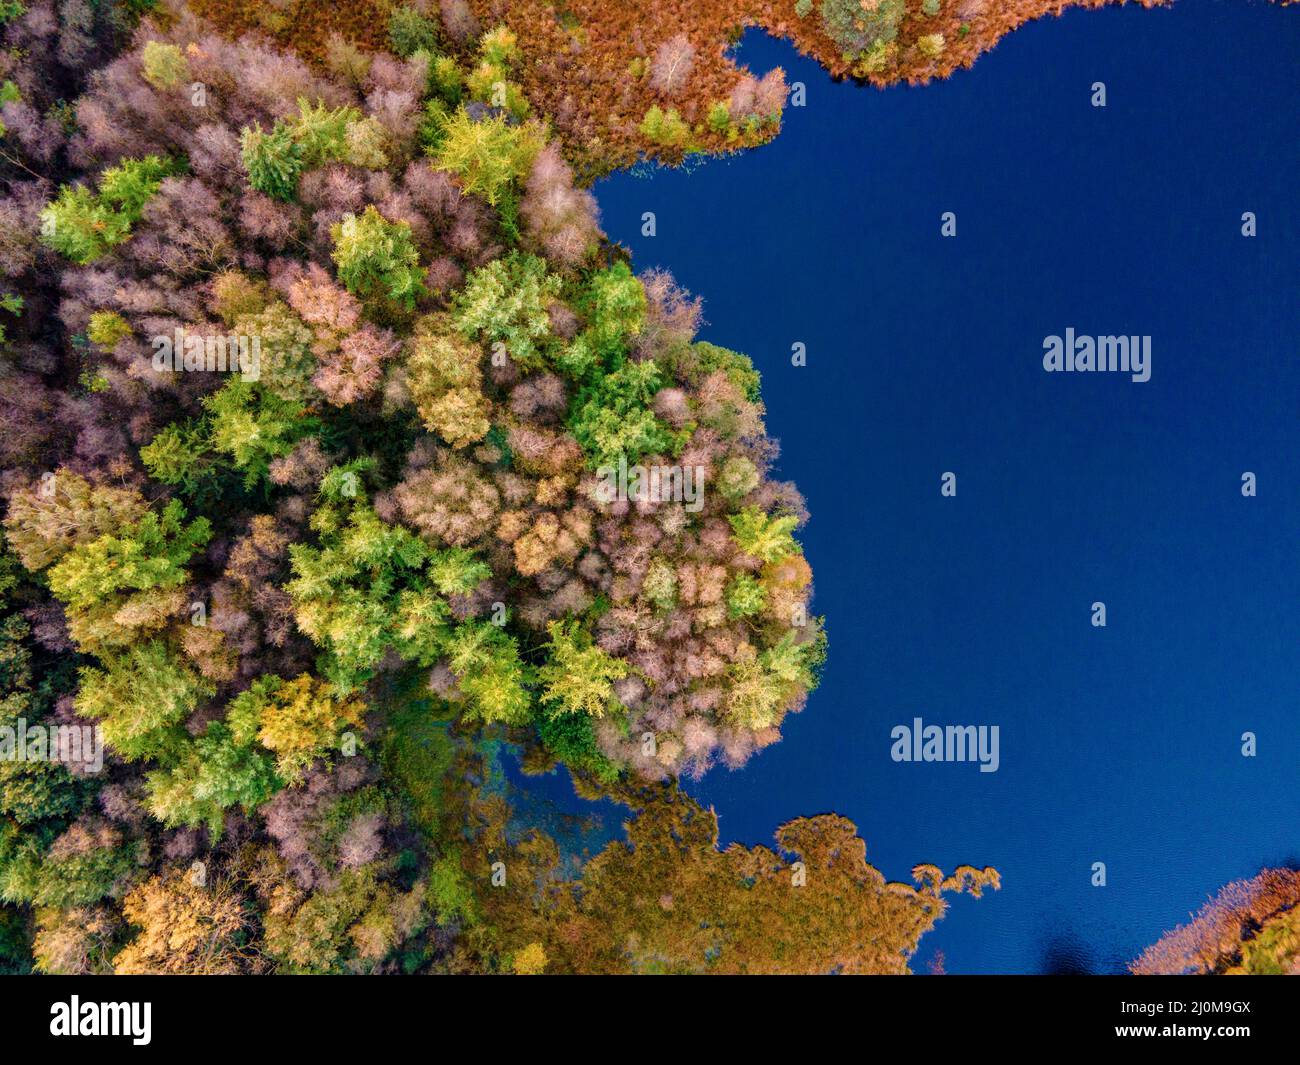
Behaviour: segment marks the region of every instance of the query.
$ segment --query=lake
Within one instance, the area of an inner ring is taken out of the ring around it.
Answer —
[[[776,826],[798,815],[835,811],[857,822],[872,862],[892,879],[907,879],[914,863],[995,865],[1004,877],[1001,893],[955,901],[948,918],[921,943],[917,972],[942,950],[948,972],[1114,972],[1228,881],[1300,856],[1300,360],[1300,204],[1300,12],[1261,3],[1181,0],[1171,9],[1074,10],[1024,27],[948,82],[884,90],[834,82],[785,43],[751,31],[737,54],[757,74],[780,64],[807,92],[772,145],[686,170],[618,173],[595,187],[608,235],[631,248],[636,269],[663,266],[706,301],[704,338],[748,353],[763,374],[769,431],[783,443],[779,474],[799,484],[813,517],[801,533],[831,641],[824,682],[778,743],[737,772],[717,769],[687,789],[719,812],[723,842],[768,843]],[[891,730],[920,716],[927,724],[999,726],[1000,765],[893,761]],[[1151,375],[1044,372],[1044,338],[1078,333],[1151,337]],[[940,235],[942,213],[955,213],[957,236]],[[1091,106],[1096,81],[1106,83],[1107,107]],[[655,212],[657,235],[640,235],[645,211]],[[1255,213],[1257,236],[1242,236],[1243,212]],[[807,366],[791,365],[792,345],[806,345]],[[956,474],[956,496],[940,495],[945,472]],[[1245,472],[1256,475],[1257,495],[1242,495]],[[1256,756],[1242,755],[1245,732],[1256,735]],[[1094,626],[1093,603],[1105,603],[1106,626]],[[1093,886],[1094,863],[1105,863],[1106,886]]]

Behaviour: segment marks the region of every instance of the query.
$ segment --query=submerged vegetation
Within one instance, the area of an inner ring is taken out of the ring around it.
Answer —
[[[661,271],[639,275],[600,231],[593,198],[575,180],[549,101],[531,97],[526,55],[512,25],[483,26],[465,4],[393,10],[388,53],[337,44],[317,68],[252,37],[229,40],[179,4],[151,11],[112,61],[138,9],[109,24],[82,51],[47,0],[8,25],[0,255],[9,315],[0,397],[6,407],[0,642],[6,735],[102,738],[101,766],[53,754],[0,760],[0,943],[4,967],[52,972],[904,971],[919,938],[943,913],[942,893],[998,886],[994,870],[916,868],[917,887],[884,882],[849,822],[831,815],[790,822],[777,833],[778,850],[718,847],[716,818],[677,789],[677,779],[741,763],[770,743],[816,684],[827,645],[796,531],[807,516],[796,489],[771,478],[777,447],[765,434],[758,376],[746,356],[696,339],[701,305]],[[510,830],[510,800],[494,781],[491,752],[509,743],[530,773],[565,765],[585,795],[614,797],[633,809],[628,832],[577,869],[548,834]],[[646,75],[663,93],[677,90],[692,60],[669,50]],[[611,492],[611,469],[644,474]],[[78,66],[96,48],[106,62],[89,74]]]

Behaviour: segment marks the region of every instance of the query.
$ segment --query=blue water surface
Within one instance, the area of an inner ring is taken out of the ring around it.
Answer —
[[[916,959],[921,972],[941,949],[949,972],[1116,971],[1225,882],[1300,856],[1300,360],[1300,205],[1300,11],[1244,0],[1180,0],[1170,9],[1076,10],[1026,26],[945,83],[881,90],[833,81],[784,42],[749,32],[737,55],[757,73],[779,65],[808,92],[773,145],[691,170],[617,174],[596,186],[607,232],[632,249],[637,269],[662,265],[706,301],[704,338],[749,353],[763,374],[769,429],[784,446],[778,474],[799,484],[813,517],[802,533],[831,640],[824,683],[776,744],[736,773],[717,768],[689,790],[718,810],[724,842],[766,843],[783,820],[833,810],[857,822],[873,863],[892,879],[907,879],[914,863],[995,865],[1003,875],[1001,893],[957,901]],[[1043,372],[1043,338],[1072,327],[1080,333],[1151,335],[1152,379]],[[999,725],[1001,768],[891,761],[890,729],[919,715],[928,723]],[[958,237],[940,237],[942,212],[956,212]],[[958,496],[940,497],[943,472],[957,473]],[[1242,497],[1242,472],[1258,475],[1258,497]],[[1245,211],[1258,216],[1258,237],[1242,237]],[[1095,601],[1107,604],[1106,628],[1090,624]],[[1257,734],[1258,756],[1242,757],[1242,736]],[[807,366],[791,366],[792,344],[806,344]],[[1090,105],[1096,81],[1106,83],[1107,107]],[[1092,887],[1094,862],[1106,863],[1107,886]],[[655,212],[657,235],[640,235],[645,211]]]

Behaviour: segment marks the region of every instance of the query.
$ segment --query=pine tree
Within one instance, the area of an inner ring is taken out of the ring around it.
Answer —
[[[459,176],[465,192],[478,195],[495,207],[527,175],[534,159],[544,145],[544,135],[534,121],[512,126],[502,115],[475,121],[465,110],[459,109],[442,123],[435,155],[435,165]]]
[[[471,274],[453,302],[453,319],[457,328],[468,337],[490,344],[501,343],[512,361],[524,369],[545,368],[548,353],[554,346],[547,306],[559,297],[562,287],[561,278],[547,272],[545,261],[538,257],[516,252],[503,259],[494,260]]]
[[[747,507],[739,513],[728,516],[735,541],[744,552],[764,562],[774,562],[800,550],[791,535],[799,520],[793,514],[771,517],[755,507]]]
[[[287,681],[273,675],[261,678],[248,690],[232,701],[227,718],[235,742],[249,743],[253,738],[275,755],[275,771],[280,779],[290,784],[299,782],[312,764],[338,750],[341,734],[350,729],[360,729],[364,721],[365,705],[360,700],[336,697],[326,684],[308,674]]]
[[[557,714],[582,713],[598,718],[617,705],[612,683],[628,675],[629,667],[624,660],[613,657],[593,643],[589,633],[574,621],[548,623],[550,639],[547,645],[547,661],[537,671],[542,687],[541,704]]]
[[[386,220],[373,205],[368,205],[362,215],[348,214],[330,230],[334,245],[333,257],[340,279],[353,294],[363,299],[383,298],[409,310],[425,292],[418,253],[413,243],[409,223]]]
[[[214,688],[169,649],[165,641],[153,639],[130,648],[126,652],[105,655],[103,668],[88,667],[81,670],[81,685],[75,701],[79,715],[101,722],[105,742],[122,757],[131,760],[160,757],[174,751],[183,736],[178,727],[200,702],[214,693]]]
[[[137,522],[119,531],[73,547],[49,572],[49,587],[67,608],[70,634],[89,652],[105,645],[120,646],[133,643],[137,631],[159,630],[182,605],[181,589],[187,580],[186,562],[212,535],[209,520],[202,516],[185,525],[183,506],[174,499],[161,512],[147,511]]]
[[[458,626],[447,645],[448,664],[457,677],[457,685],[465,703],[466,717],[489,723],[524,724],[530,716],[533,701],[526,687],[526,671],[519,655],[517,641],[491,622],[470,622]]]
[[[437,321],[426,321],[413,337],[407,362],[407,380],[416,407],[429,430],[437,433],[453,447],[458,449],[483,438],[490,428],[488,401],[481,391],[482,374],[479,364],[482,354],[477,346],[452,333],[441,332]]]
[[[295,198],[299,177],[304,167],[303,148],[285,123],[277,121],[269,132],[262,130],[260,123],[246,128],[241,132],[241,151],[243,164],[248,174],[250,186],[279,200],[290,201]]]
[[[147,803],[153,815],[169,827],[206,827],[214,841],[222,835],[225,812],[235,805],[250,813],[272,796],[282,784],[274,770],[271,756],[254,744],[239,742],[228,724],[220,721],[209,722],[205,733],[191,743],[182,755],[165,768],[154,770],[146,778]]]
[[[138,159],[127,159],[100,175],[98,194],[94,194],[84,185],[64,186],[56,199],[43,210],[41,216],[41,235],[47,245],[74,262],[84,265],[96,259],[109,249],[128,239],[133,225],[140,219],[144,206],[160,189],[165,178],[179,171],[179,163],[154,155]]]

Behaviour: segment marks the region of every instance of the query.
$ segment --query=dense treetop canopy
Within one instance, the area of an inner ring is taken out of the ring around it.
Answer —
[[[0,251],[6,321],[0,401],[5,405],[0,724],[103,738],[103,769],[58,760],[0,761],[0,946],[6,966],[55,972],[700,971],[898,971],[942,910],[941,892],[997,885],[995,872],[917,870],[918,887],[886,884],[843,818],[791,822],[768,849],[718,851],[715,819],[676,789],[676,779],[742,763],[772,742],[815,685],[826,645],[797,531],[807,516],[796,489],[775,480],[756,371],[744,355],[696,339],[701,305],[660,271],[639,275],[600,231],[595,204],[518,82],[515,31],[397,9],[388,53],[338,52],[326,70],[251,37],[225,38],[183,7],[105,7],[87,23],[45,0],[7,20]],[[611,794],[636,809],[630,845],[615,841],[582,869],[502,801],[498,758],[504,744],[533,772],[564,764],[587,795]],[[654,77],[670,93],[690,58],[665,53]]]

